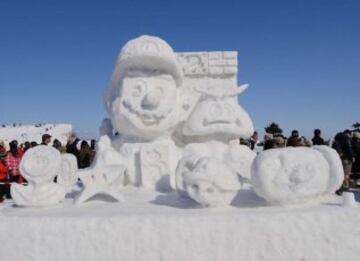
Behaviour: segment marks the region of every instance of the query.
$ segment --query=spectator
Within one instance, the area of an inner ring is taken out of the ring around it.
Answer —
[[[5,143],[2,141],[0,141],[0,154],[1,152],[6,153],[7,150],[6,147]]]
[[[96,140],[94,139],[91,140],[91,145],[90,146],[91,150],[95,151],[96,149]]]
[[[254,150],[254,149],[258,142],[258,133],[255,131],[251,137],[250,140],[249,144],[250,142],[250,149],[253,150]]]
[[[297,147],[306,145],[302,142],[301,138],[299,138],[299,132],[297,130],[293,130],[290,137],[288,138],[286,146]]]
[[[325,141],[324,140],[321,136],[321,130],[319,129],[315,129],[314,132],[314,137],[312,139],[312,144],[315,145],[325,145]]]
[[[53,142],[53,147],[58,150],[59,150],[60,153],[66,153],[66,149],[58,139],[55,139]]]
[[[31,145],[32,148],[37,146],[39,144],[37,142],[33,141],[32,140]]]
[[[79,154],[79,168],[86,168],[90,166],[92,162],[94,157],[94,153],[90,148],[89,144],[85,141],[81,141],[81,146]]]
[[[29,149],[32,147],[30,142],[28,141],[27,140],[24,144],[24,153]]]
[[[360,132],[357,131],[353,133],[352,145],[355,158],[355,162],[353,164],[352,169],[352,173],[358,175],[360,179]]]
[[[10,142],[10,149],[5,158],[5,161],[8,168],[9,177],[10,181],[20,183],[24,183],[25,179],[21,176],[19,168],[20,163],[22,155],[18,147],[18,144],[16,140],[14,140]]]
[[[272,146],[275,148],[281,148],[285,147],[285,145],[286,143],[284,138],[280,136],[276,137],[273,140],[274,145]]]
[[[42,134],[42,143],[40,144],[44,145],[48,145],[52,142],[51,141],[52,136],[48,134],[44,134],[43,136]]]
[[[3,201],[3,197],[6,196],[6,198],[11,198],[10,191],[10,187],[8,177],[8,169],[6,165],[5,156],[6,158],[6,152],[4,148],[0,145],[0,201],[1,203]]]
[[[239,144],[242,145],[249,146],[249,144],[244,138],[240,138],[239,140]]]
[[[266,150],[274,148],[274,140],[272,134],[268,134],[268,133],[264,135],[264,145],[263,150]]]
[[[343,190],[348,190],[350,187],[350,177],[352,169],[352,165],[355,160],[355,155],[352,147],[351,132],[350,130],[345,130],[344,132],[336,134],[332,147],[337,151],[341,159],[344,171],[345,176],[344,178],[344,182],[342,186],[336,193],[341,194]]]
[[[8,172],[5,160],[6,154],[6,152],[4,148],[0,145],[0,182],[4,182],[4,180],[7,180],[7,172]]]
[[[66,152],[69,153],[70,153],[77,157],[77,160],[79,157],[79,151],[77,147],[77,145],[80,140],[79,138],[78,138],[74,135],[72,135],[69,139],[69,140],[66,146]]]

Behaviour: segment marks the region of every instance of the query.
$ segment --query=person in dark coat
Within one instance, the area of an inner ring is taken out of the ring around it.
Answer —
[[[30,142],[28,141],[27,140],[24,144],[24,153],[29,149],[32,147]]]
[[[263,150],[266,150],[274,148],[275,142],[272,135],[270,134],[265,134],[264,137],[264,142],[263,140],[264,145]]]
[[[288,138],[286,146],[289,147],[294,147],[305,146],[305,145],[302,141],[300,137],[299,139],[299,132],[297,130],[293,130],[290,137]]]
[[[253,150],[254,150],[256,145],[257,145],[258,141],[258,133],[255,131],[251,137],[250,140],[250,149]]]
[[[352,142],[352,146],[355,158],[355,160],[352,167],[352,173],[358,175],[358,178],[360,178],[360,132],[354,132],[353,135]]]
[[[55,139],[53,142],[53,147],[59,151],[61,153],[66,153],[66,149],[58,139]]]
[[[321,136],[321,130],[319,129],[315,129],[314,132],[314,137],[312,139],[312,144],[315,145],[325,145],[325,141],[324,140]]]
[[[78,162],[78,167],[79,165],[79,152],[80,152],[77,147],[77,145],[80,141],[80,139],[74,136],[70,138],[66,146],[66,152],[72,154],[76,157]]]
[[[94,158],[94,151],[92,151],[87,141],[82,141],[81,144],[81,148],[79,154],[79,167],[80,169],[89,167],[91,164]]]
[[[352,168],[353,163],[355,160],[355,156],[352,145],[352,141],[351,137],[352,135],[350,130],[345,130],[344,132],[336,134],[332,147],[334,149],[337,151],[341,159],[343,167],[345,178],[344,176],[344,181],[342,186],[337,192],[337,194],[341,194],[343,190],[348,190],[350,187]]]

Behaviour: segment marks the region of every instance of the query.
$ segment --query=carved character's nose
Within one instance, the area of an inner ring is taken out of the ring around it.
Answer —
[[[215,104],[212,108],[211,112],[214,116],[219,117],[223,115],[224,113],[224,109],[222,105],[220,104]]]
[[[154,91],[151,92],[145,95],[142,101],[142,108],[146,110],[153,110],[157,108],[159,106],[160,102],[160,95],[158,95],[158,93]]]

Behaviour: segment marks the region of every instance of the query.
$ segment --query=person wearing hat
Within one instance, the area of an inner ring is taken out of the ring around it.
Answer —
[[[5,158],[6,165],[8,169],[9,177],[10,181],[16,182],[21,184],[25,182],[25,180],[21,175],[19,168],[20,163],[23,153],[19,150],[18,143],[16,140],[14,140],[9,143],[10,149],[6,155]]]
[[[42,141],[41,145],[48,145],[52,142],[51,141],[52,136],[48,134],[43,134],[42,137]]]
[[[325,141],[324,140],[321,136],[321,130],[319,129],[315,129],[314,131],[314,135],[312,139],[312,145],[325,145]]]
[[[290,137],[288,138],[286,146],[294,147],[305,146],[305,145],[302,141],[300,137],[299,139],[299,132],[297,130],[293,130]]]

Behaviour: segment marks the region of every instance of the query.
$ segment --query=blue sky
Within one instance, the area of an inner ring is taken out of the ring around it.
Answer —
[[[73,124],[76,131],[80,133],[96,134],[101,120],[106,116],[101,99],[104,89],[108,83],[115,59],[122,45],[127,41],[142,34],[156,35],[165,39],[176,51],[227,50],[237,50],[239,54],[239,83],[249,83],[250,87],[240,98],[240,102],[252,117],[257,129],[262,132],[265,125],[273,121],[278,122],[287,135],[293,128],[310,137],[314,127],[323,129],[324,136],[328,137],[360,120],[360,2],[348,0],[236,1],[74,1],[29,1],[1,0],[0,5],[0,82],[1,98],[0,123],[10,124],[14,122],[30,123],[47,122],[61,123],[66,122]]]

